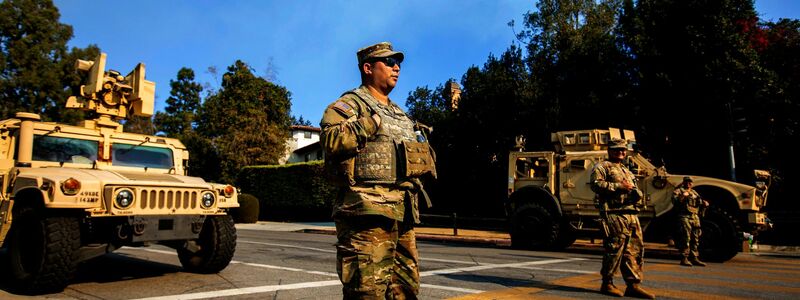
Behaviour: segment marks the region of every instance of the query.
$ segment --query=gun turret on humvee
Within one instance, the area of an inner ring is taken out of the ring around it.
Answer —
[[[589,182],[593,166],[606,158],[608,141],[619,138],[627,140],[630,146],[636,143],[634,131],[611,128],[607,130],[598,129],[555,132],[550,135],[556,151],[524,152],[524,139],[520,138],[515,151],[510,152],[508,166],[508,200],[506,210],[511,220],[511,232],[512,245],[519,248],[552,249],[563,248],[572,244],[578,236],[599,236],[599,210],[594,203],[594,193],[590,188]],[[734,257],[741,248],[740,239],[743,231],[754,233],[770,226],[765,214],[760,211],[766,204],[770,173],[765,171],[755,170],[757,182],[752,186],[709,177],[693,176],[694,187],[710,204],[702,220],[703,233],[701,237],[700,248],[703,258],[712,261],[725,261]],[[671,194],[674,188],[681,184],[684,175],[669,174],[664,167],[657,167],[636,151],[630,151],[625,162],[638,179],[638,186],[644,192],[646,207],[638,214],[647,240],[665,240],[670,233],[672,210]],[[649,226],[655,224],[667,224],[663,226]]]
[[[78,95],[68,98],[67,107],[86,110],[97,117],[78,126],[40,121],[38,114],[19,112],[15,119],[0,120],[0,244],[7,249],[12,286],[25,294],[63,290],[75,272],[77,263],[115,250],[123,246],[145,246],[156,242],[175,248],[182,265],[189,271],[204,273],[218,272],[228,265],[235,251],[236,233],[233,221],[225,212],[237,206],[237,189],[230,185],[210,183],[200,178],[187,176],[188,150],[178,139],[124,132],[119,121],[133,115],[152,116],[155,83],[145,80],[145,65],[140,64],[126,77],[113,70],[105,71],[106,54],[102,54],[93,61],[78,60],[76,70],[88,73],[88,82],[80,88]]]

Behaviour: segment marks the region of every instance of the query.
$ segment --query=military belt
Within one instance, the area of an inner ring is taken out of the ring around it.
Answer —
[[[631,214],[638,215],[639,211],[638,210],[628,209],[622,209],[618,210],[609,210],[605,212],[608,214],[616,214],[620,215],[625,214]]]

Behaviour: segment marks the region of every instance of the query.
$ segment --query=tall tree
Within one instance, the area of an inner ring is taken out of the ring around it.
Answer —
[[[153,122],[153,117],[133,116],[129,116],[127,120],[124,121],[123,128],[125,132],[137,133],[141,134],[150,135],[156,135],[156,128]]]
[[[444,89],[443,85],[439,85],[435,90],[430,90],[427,86],[423,87],[418,87],[413,91],[409,93],[406,102],[406,107],[408,107],[408,112],[412,119],[430,126],[440,125],[449,115],[452,109],[444,95]]]
[[[548,137],[550,132],[567,129],[590,128],[605,128],[609,126],[630,127],[636,125],[632,118],[634,111],[630,91],[635,82],[631,75],[631,61],[624,47],[617,38],[617,13],[621,6],[620,1],[611,0],[599,1],[588,0],[570,1],[543,0],[538,2],[537,11],[525,14],[525,28],[518,37],[527,43],[527,62],[531,72],[536,95],[536,110],[540,112],[541,119],[537,136]],[[536,139],[529,142],[540,142]]]
[[[72,37],[72,27],[58,22],[60,15],[57,9],[50,0],[8,0],[0,3],[0,104],[0,119],[11,117],[17,112],[22,111],[41,114],[44,120],[55,120],[65,122],[73,122],[80,117],[81,113],[65,113],[64,104],[70,93],[66,88],[75,83],[77,77],[73,66],[76,58],[93,59],[99,51],[95,45],[84,49],[74,48],[69,52],[65,43]]]
[[[196,119],[201,100],[200,94],[203,89],[202,85],[194,81],[195,77],[194,71],[190,68],[183,67],[178,71],[176,80],[170,80],[170,96],[166,101],[165,111],[156,113],[154,122],[159,131],[164,132],[167,136],[174,137],[178,137],[193,129],[193,125]]]
[[[744,26],[750,47],[759,52],[762,65],[769,74],[769,87],[759,92],[761,99],[746,120],[751,127],[747,132],[752,150],[747,152],[754,165],[763,168],[768,165],[773,175],[773,183],[770,189],[770,200],[768,206],[771,211],[800,211],[800,203],[794,200],[795,194],[794,187],[800,180],[800,163],[796,158],[794,141],[800,140],[800,54],[800,20],[781,19],[777,22],[756,23],[751,20]]]
[[[312,125],[311,121],[303,118],[303,116],[301,116],[298,118],[294,117],[296,116],[291,116],[291,124],[294,125],[308,126],[312,126]]]
[[[730,112],[751,110],[758,101],[758,91],[763,89],[765,75],[758,65],[757,53],[748,44],[742,33],[741,23],[757,17],[751,0],[702,1],[639,1],[634,5],[632,0],[627,0],[623,16],[626,41],[635,57],[639,75],[636,90],[641,108],[642,123],[641,139],[653,153],[666,159],[672,172],[696,173],[728,179],[730,172],[730,159],[727,152],[733,140],[740,155],[746,151],[747,136],[732,136],[731,120],[739,118]],[[693,151],[702,144],[704,152]]]
[[[220,90],[206,99],[201,108],[197,129],[199,134],[208,138],[222,165],[221,172],[214,174],[204,174],[206,179],[216,179],[226,182],[233,182],[240,168],[247,165],[268,164],[276,164],[284,154],[286,143],[289,136],[291,95],[286,88],[272,83],[253,74],[252,70],[246,63],[237,60],[234,64],[228,67],[227,71],[223,76]]]

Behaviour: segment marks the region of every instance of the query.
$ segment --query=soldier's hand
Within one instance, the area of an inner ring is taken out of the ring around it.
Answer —
[[[634,187],[634,185],[626,179],[621,182],[621,187],[624,189],[629,191],[633,189]]]
[[[381,121],[381,119],[379,115],[377,114],[372,114],[371,116],[375,122],[376,123],[376,127],[380,127]]]
[[[687,192],[683,192],[683,194],[681,194],[685,197],[688,197],[689,195],[689,193]]]

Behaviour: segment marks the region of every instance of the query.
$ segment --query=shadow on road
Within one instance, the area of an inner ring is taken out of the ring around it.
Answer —
[[[89,283],[103,283],[164,276],[165,274],[182,272],[184,270],[180,266],[150,261],[132,257],[123,253],[111,253],[80,263],[74,279],[70,280],[70,284]],[[0,272],[0,290],[10,293],[17,294],[14,288],[11,284],[8,272]],[[8,256],[4,248],[0,253],[0,270],[9,270],[8,260]]]

